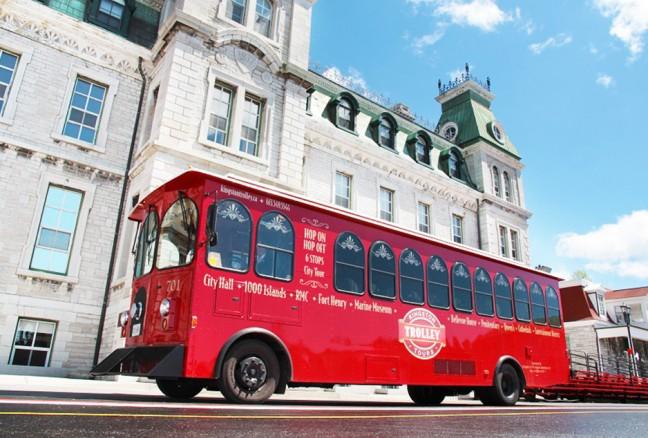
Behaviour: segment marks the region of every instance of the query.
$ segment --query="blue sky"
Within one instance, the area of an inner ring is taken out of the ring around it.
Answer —
[[[530,222],[531,263],[552,266],[557,273],[569,276],[577,269],[585,269],[592,280],[612,289],[648,285],[648,87],[648,0],[318,0],[313,13],[311,63],[323,69],[337,68],[341,80],[393,102],[405,102],[420,118],[436,123],[441,107],[436,103],[437,79],[447,81],[469,61],[473,75],[483,78],[490,77],[495,98],[492,109],[523,157],[526,205],[534,214]]]

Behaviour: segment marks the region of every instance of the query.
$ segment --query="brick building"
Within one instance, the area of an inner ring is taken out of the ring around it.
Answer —
[[[130,253],[136,227],[118,216],[121,199],[126,211],[161,183],[192,167],[220,174],[233,173],[358,212],[529,264],[529,247],[520,155],[492,112],[490,83],[480,83],[467,72],[451,84],[439,84],[438,101],[443,111],[436,130],[418,124],[403,104],[390,109],[309,69],[310,27],[315,0],[42,0],[17,0],[0,4],[0,27],[1,73],[0,159],[2,192],[0,215],[0,242],[0,370],[6,372],[87,373],[93,363],[96,339],[101,339],[101,358],[122,342],[115,324],[119,312],[129,307],[132,260]],[[112,269],[110,262],[116,228],[119,232]]]

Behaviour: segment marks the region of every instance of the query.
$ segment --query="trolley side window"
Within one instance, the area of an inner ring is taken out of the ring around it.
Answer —
[[[468,312],[472,312],[473,307],[472,294],[472,285],[470,273],[466,265],[461,262],[456,262],[453,267],[452,272],[452,281],[453,303],[455,309],[461,311]]]
[[[530,289],[531,295],[532,315],[534,323],[539,324],[545,325],[547,322],[546,316],[545,301],[544,295],[541,288],[537,283],[533,282]]]
[[[498,317],[504,319],[512,319],[513,317],[512,295],[509,280],[503,273],[497,273],[495,277],[495,289],[496,311]]]
[[[365,287],[365,254],[363,245],[356,235],[349,232],[342,232],[336,240],[334,251],[334,273],[335,287],[338,291],[356,294],[363,294]]]
[[[490,276],[484,268],[476,268],[474,277],[475,287],[475,305],[477,314],[484,316],[493,316],[494,311],[493,306],[493,293],[492,282]]]
[[[394,254],[390,246],[386,242],[378,241],[372,244],[369,253],[369,291],[371,295],[383,298],[395,299],[396,293],[396,276],[395,259]]]
[[[524,281],[519,278],[514,279],[514,294],[515,308],[516,320],[524,322],[529,322],[530,320],[529,296],[527,287]]]
[[[156,248],[156,244],[158,231],[158,216],[155,210],[151,210],[147,216],[141,228],[136,247],[135,266],[134,276],[138,278],[149,273],[153,267]]]
[[[427,269],[428,303],[430,306],[439,308],[448,309],[449,307],[449,287],[448,270],[444,261],[439,256],[432,256],[428,261]]]
[[[411,249],[406,249],[401,252],[399,265],[400,285],[400,292],[401,300],[405,303],[422,305],[424,302],[424,269],[421,257],[417,252]]]
[[[231,200],[223,200],[210,207],[207,224],[208,243],[207,262],[210,267],[241,272],[247,272],[249,268],[249,261],[251,240],[252,222],[249,212],[241,203]]]
[[[274,212],[270,212],[263,215],[259,221],[257,231],[255,268],[257,275],[287,281],[291,280],[293,275],[294,241],[294,231],[291,222],[284,215]]]
[[[160,229],[160,240],[156,265],[158,269],[170,268],[187,265],[191,263],[195,253],[194,249],[196,240],[196,235],[198,215],[198,211],[193,201],[181,194],[180,198],[170,206],[163,218]]]
[[[549,324],[553,327],[561,327],[560,306],[558,296],[556,291],[550,286],[546,288],[547,311],[548,311]]]

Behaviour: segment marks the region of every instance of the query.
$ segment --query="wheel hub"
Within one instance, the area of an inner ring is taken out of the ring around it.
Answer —
[[[241,383],[248,389],[253,391],[258,389],[265,383],[267,376],[267,369],[265,364],[259,357],[254,356],[243,359],[238,365],[238,376]]]

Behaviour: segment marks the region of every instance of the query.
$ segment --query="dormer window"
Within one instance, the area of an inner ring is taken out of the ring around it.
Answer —
[[[340,101],[337,107],[337,118],[338,126],[342,127],[349,130],[354,130],[354,124],[353,109],[352,105],[348,99],[344,98],[340,100]]]
[[[387,147],[393,149],[394,145],[395,130],[392,124],[388,119],[383,117],[380,121],[379,128],[379,142],[381,146]]]
[[[240,24],[244,24],[245,18],[246,6],[247,0],[227,0],[226,17]]]
[[[456,147],[452,147],[442,152],[440,158],[439,166],[450,178],[461,181],[468,185],[469,187],[476,188],[469,174],[467,166],[460,150]]]
[[[460,163],[460,159],[454,150],[450,152],[448,160],[448,168],[450,176],[458,179],[462,179]]]
[[[431,148],[431,143],[427,135],[422,131],[411,137],[407,139],[407,145],[406,149],[411,157],[416,161],[423,164],[427,165],[431,165],[431,160],[430,156],[432,147]]]
[[[267,37],[270,37],[273,12],[273,4],[268,0],[257,0],[256,5],[256,14],[254,26],[254,30],[259,33]]]
[[[108,27],[114,29],[121,29],[122,19],[124,14],[125,4],[125,0],[101,0],[99,6],[96,18],[97,21],[102,23]]]
[[[356,130],[356,117],[359,111],[359,106],[357,101],[351,93],[343,92],[331,100],[327,106],[328,119],[336,126],[357,136]]]

